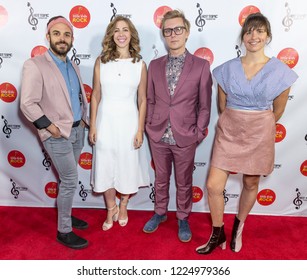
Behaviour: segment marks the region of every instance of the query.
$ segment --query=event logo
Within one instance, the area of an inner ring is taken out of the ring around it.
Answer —
[[[80,188],[79,195],[81,197],[82,201],[86,201],[86,199],[88,195],[88,193],[92,193],[91,189],[85,189],[85,188],[81,181],[79,181]]]
[[[307,160],[306,160],[301,164],[300,168],[300,172],[301,172],[303,176],[307,176]]]
[[[258,203],[263,206],[267,206],[273,204],[276,198],[276,195],[274,191],[270,189],[263,189],[258,193],[257,198]]]
[[[1,68],[3,63],[3,59],[8,59],[12,58],[12,53],[0,53],[0,68]],[[0,16],[1,18],[1,13]]]
[[[50,158],[48,153],[43,148],[42,151],[44,156],[44,160],[43,158],[42,164],[48,172],[51,168],[52,164],[51,158]]]
[[[300,20],[305,19],[306,15],[307,14],[302,14],[300,15],[296,14],[291,14],[291,10],[289,5],[286,1],[285,6],[287,15],[283,18],[282,23],[285,28],[286,33],[287,32],[290,31],[290,28],[293,24],[294,20]]]
[[[277,123],[276,125],[276,129],[275,142],[276,143],[283,141],[286,136],[286,128],[281,124]]]
[[[84,28],[89,24],[91,17],[89,12],[87,8],[83,6],[79,5],[72,8],[69,15],[70,20],[73,26],[80,29]]]
[[[257,6],[249,5],[242,9],[240,13],[238,18],[239,22],[239,23],[242,27],[244,23],[246,18],[251,14],[255,13],[260,12],[259,8],[255,7]]]
[[[41,19],[45,20],[49,18],[49,14],[43,13],[34,13],[34,10],[31,5],[30,2],[27,2],[27,7],[29,7],[30,16],[29,14],[28,18],[28,22],[31,27],[32,25],[32,30],[37,30],[37,27],[40,19],[41,21]]]
[[[152,48],[154,51],[154,55],[153,59],[156,59],[158,56],[159,52],[155,45],[153,45]]]
[[[34,15],[34,10],[31,5],[29,1],[27,4],[27,5],[29,8],[30,14],[28,18],[28,23],[32,26],[32,30],[37,30],[38,20]]]
[[[20,129],[21,126],[19,125],[9,125],[8,122],[4,116],[2,114],[1,118],[3,119],[4,125],[2,129],[2,131],[6,136],[6,138],[10,138],[12,131],[12,129]]]
[[[7,156],[7,159],[10,165],[16,168],[20,168],[21,167],[25,164],[26,161],[25,156],[19,151],[17,150],[13,150],[9,152]]]
[[[15,199],[18,199],[18,197],[20,193],[20,191],[26,191],[29,189],[25,187],[20,187],[16,186],[16,183],[12,180],[14,179],[10,179],[10,180],[12,184],[11,193]]]
[[[299,58],[298,52],[295,49],[291,48],[286,48],[282,50],[281,50],[277,56],[277,58],[286,64],[291,68],[295,67],[298,62]]]
[[[6,9],[1,5],[0,6],[0,28],[4,26],[8,21],[8,13]]]
[[[0,85],[0,100],[4,100],[2,101],[9,103],[14,102],[17,97],[17,91],[15,87],[12,84],[8,83],[5,82]]]
[[[44,46],[39,45],[39,46],[34,47],[31,52],[31,58],[35,57],[36,56],[43,55],[48,49]]]
[[[205,162],[194,162],[194,166],[196,170],[196,167],[204,167],[208,164]]]
[[[117,9],[116,9],[114,4],[112,3],[111,2],[110,6],[112,9],[112,15],[110,19],[110,23],[116,16],[122,16],[127,18],[131,18],[131,14],[117,14]]]
[[[151,182],[149,187],[151,188],[151,194],[150,192],[149,197],[152,203],[155,203],[155,188]]]
[[[195,203],[199,202],[203,197],[203,193],[202,189],[197,186],[192,186],[192,202]]]
[[[53,199],[57,198],[58,192],[58,183],[56,182],[48,182],[45,186],[45,192],[47,196]]]
[[[85,152],[81,154],[79,159],[79,163],[80,167],[84,168],[82,169],[90,170],[92,167],[92,154],[87,152]]]
[[[75,48],[73,46],[72,50],[73,56],[72,54],[71,61],[72,61],[77,65],[81,64],[80,63],[80,60],[77,56],[77,52]]]
[[[198,9],[198,15],[195,20],[195,24],[198,28],[199,33],[200,32],[204,30],[203,29],[206,23],[206,20],[216,20],[218,16],[216,15],[203,15],[203,11],[198,2],[196,6]]]
[[[203,47],[198,49],[194,52],[194,56],[195,55],[199,57],[207,60],[210,64],[211,66],[214,60],[214,56],[212,52],[209,48],[207,48]]]
[[[73,46],[72,50],[73,56],[72,54],[71,61],[72,61],[78,65],[80,64],[81,60],[89,60],[91,58],[91,54],[77,54],[77,51]]]
[[[169,12],[167,11],[172,11],[172,8],[171,8],[167,6],[162,6],[157,9],[156,10],[154,13],[153,19],[156,26],[161,29],[162,20],[165,13]]]
[[[235,47],[237,58],[241,56],[242,52],[239,45],[236,45]]]
[[[295,209],[299,210],[302,204],[307,201],[307,197],[302,197],[301,195],[301,191],[300,193],[299,188],[296,188],[296,196],[293,200],[293,204],[295,205]]]
[[[92,88],[88,85],[87,84],[83,84],[84,87],[87,100],[88,103],[90,103],[91,99],[92,92]]]
[[[238,199],[239,195],[240,194],[228,194],[226,188],[223,192],[224,202],[225,205],[228,203],[229,199]]]
[[[274,164],[274,169],[279,169],[283,166],[281,164]]]

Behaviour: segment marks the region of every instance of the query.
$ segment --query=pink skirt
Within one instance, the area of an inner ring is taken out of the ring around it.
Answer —
[[[217,125],[211,161],[211,166],[228,171],[250,175],[269,175],[273,170],[274,164],[276,127],[274,114],[271,110],[261,111],[238,110],[226,108],[224,112],[220,116]]]

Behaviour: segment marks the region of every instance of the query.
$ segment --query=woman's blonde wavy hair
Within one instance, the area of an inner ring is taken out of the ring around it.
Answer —
[[[139,62],[142,57],[140,54],[140,42],[139,38],[138,33],[134,25],[130,19],[123,16],[117,16],[108,24],[102,43],[101,62],[104,63],[118,59],[120,57],[120,53],[116,50],[116,45],[113,38],[117,22],[122,21],[126,22],[131,33],[131,39],[129,45],[129,51],[131,58],[133,58],[132,63]]]

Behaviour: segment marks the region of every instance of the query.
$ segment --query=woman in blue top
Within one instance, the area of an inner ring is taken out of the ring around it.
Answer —
[[[243,173],[243,187],[240,197],[238,213],[235,217],[230,245],[233,252],[240,252],[242,245],[242,232],[245,220],[252,208],[256,200],[260,176],[269,174],[273,171],[274,157],[274,149],[276,129],[275,125],[284,112],[291,86],[298,77],[294,71],[275,57],[270,58],[265,55],[264,48],[272,39],[270,24],[267,18],[260,13],[255,13],[247,17],[241,31],[240,38],[246,49],[245,56],[233,59],[219,66],[212,71],[218,85],[218,103],[220,114],[217,126],[208,180],[207,179],[208,200],[212,221],[212,233],[208,242],[195,250],[201,254],[210,254],[219,244],[224,250],[226,246],[226,239],[223,220],[224,206],[223,192],[230,172]]]

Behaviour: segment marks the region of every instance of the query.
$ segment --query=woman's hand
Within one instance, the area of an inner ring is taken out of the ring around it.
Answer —
[[[96,127],[90,126],[88,138],[89,138],[89,141],[91,145],[95,145],[97,138]]]
[[[134,148],[137,149],[141,147],[143,143],[143,133],[142,131],[138,131],[136,134],[134,141]]]

